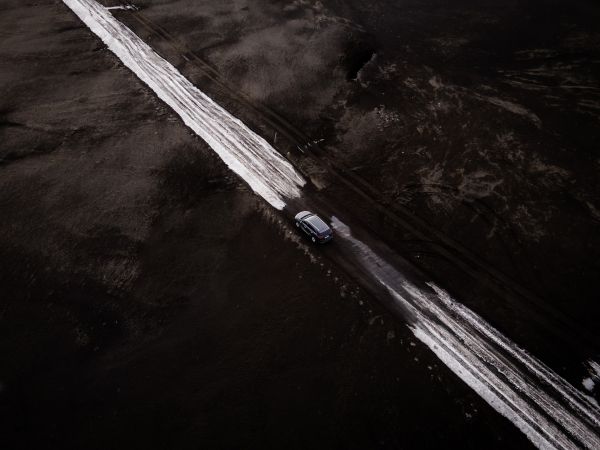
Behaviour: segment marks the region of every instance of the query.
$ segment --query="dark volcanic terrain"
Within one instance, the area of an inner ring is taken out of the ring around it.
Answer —
[[[316,1],[272,2],[138,1],[139,13],[119,12],[118,16],[201,87],[273,141],[269,120],[274,113],[310,139],[290,145],[291,156],[301,167],[305,156],[294,147],[319,140],[319,154],[368,184],[387,207],[407,210],[568,315],[573,314],[593,327],[599,313],[588,314],[597,297],[596,281],[600,268],[600,187],[597,181],[600,161],[600,11],[592,2],[492,2],[382,1],[364,2]],[[262,117],[238,98],[242,95],[267,116]],[[284,153],[287,141],[274,144]],[[214,81],[215,72],[228,87]]]
[[[1,448],[529,448],[527,439],[456,377],[368,292],[350,269],[333,263],[326,247],[312,248],[279,213],[257,196],[86,28],[61,0],[0,2],[0,406],[0,444]],[[600,271],[600,7],[592,2],[456,1],[289,1],[139,0],[136,9],[113,12],[197,86],[271,142],[309,178],[314,189],[358,215],[364,227],[579,388],[587,374],[583,362],[598,357],[598,278]]]

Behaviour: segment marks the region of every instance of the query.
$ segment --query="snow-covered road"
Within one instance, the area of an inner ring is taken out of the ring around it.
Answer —
[[[552,449],[600,448],[600,410],[594,400],[583,394],[534,357],[508,339],[472,311],[454,300],[444,291],[432,283],[419,286],[407,279],[397,269],[352,235],[350,228],[334,216],[332,223],[338,238],[347,242],[356,261],[381,284],[386,287],[392,296],[412,319],[409,326],[417,338],[430,348],[449,368],[495,409],[510,420],[539,448]]]
[[[92,0],[64,0],[65,4],[98,36],[119,59],[156,93],[158,97],[170,106],[195,133],[208,143],[221,159],[255,191],[277,209],[282,209],[285,205],[284,199],[298,197],[305,181],[289,162],[285,159],[262,138],[200,91],[191,83],[172,65],[161,57],[127,27],[116,19],[107,8]]]
[[[367,245],[353,237],[348,226],[335,218],[333,223],[340,239],[346,243],[357,266],[388,289],[393,298],[412,314],[413,320],[409,325],[416,337],[426,345],[456,374],[494,408],[514,423],[537,447],[545,448],[569,449],[583,447],[600,448],[600,411],[595,403],[536,359],[503,336],[480,317],[452,299],[442,290],[431,284],[418,287],[407,280],[389,263],[372,251]],[[299,197],[305,181],[292,165],[263,139],[201,92],[130,30],[112,16],[109,10],[93,0],[64,0],[65,4],[105,43],[112,52],[182,118],[185,124],[206,142],[236,174],[246,181],[255,192],[276,208],[283,209],[286,198]]]

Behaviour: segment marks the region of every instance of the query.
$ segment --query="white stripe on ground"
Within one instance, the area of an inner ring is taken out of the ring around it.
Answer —
[[[453,300],[447,293],[430,283],[420,288],[406,280],[394,267],[376,254],[364,243],[353,237],[348,226],[335,217],[331,222],[337,233],[337,239],[343,239],[351,244],[352,251],[365,269],[369,273],[388,289],[394,299],[409,311],[414,320],[409,326],[417,338],[430,348],[448,367],[497,411],[512,421],[538,448],[574,449],[584,447],[592,449],[600,449],[600,411],[594,401],[579,391],[538,360],[509,340],[469,309]]]
[[[172,65],[157,54],[128,28],[113,17],[106,8],[93,0],[63,0],[66,5],[103,41],[113,53],[183,119],[184,123],[206,142],[214,150],[230,169],[240,176],[257,194],[261,196],[277,209],[282,209],[285,205],[284,199],[298,197],[305,181],[289,162],[285,159],[263,139],[201,92],[184,77]]]
[[[592,375],[593,375],[600,380],[600,364],[592,360],[588,360],[588,362],[587,363],[590,369]]]

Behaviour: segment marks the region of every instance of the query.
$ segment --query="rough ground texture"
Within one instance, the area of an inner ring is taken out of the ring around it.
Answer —
[[[316,187],[357,212],[365,225],[471,308],[579,385],[586,372],[581,362],[600,353],[597,325],[600,314],[595,283],[600,272],[599,169],[600,54],[598,50],[600,9],[590,2],[455,2],[450,5],[434,1],[314,2],[181,1],[137,1],[138,12],[120,11],[115,14],[199,86],[260,133],[293,162]],[[400,214],[413,228],[390,222],[381,210]],[[368,199],[356,195],[356,187],[370,195]],[[549,315],[568,324],[550,324]],[[561,347],[563,341],[572,338],[570,350]],[[332,176],[331,167],[343,176]]]
[[[161,26],[171,39],[155,35],[157,48],[176,60],[174,46],[193,53],[221,74],[231,86],[283,116],[314,140],[319,140],[326,155],[374,187],[388,205],[401,205],[567,314],[588,309],[596,297],[595,281],[600,270],[600,188],[597,181],[600,167],[600,55],[599,8],[591,2],[486,2],[388,1],[354,2],[296,0],[292,2],[202,1],[145,1],[136,2],[146,20]],[[122,17],[141,33],[153,33],[123,12]],[[180,67],[192,77],[196,71],[193,62],[179,59]],[[206,79],[202,85],[219,97],[223,90]],[[599,316],[575,313],[591,327]]]
[[[59,1],[26,2],[6,0],[0,6],[0,441],[2,448],[418,448],[521,448],[530,443],[411,339],[408,330],[342,273],[303,242],[225,168],[204,143],[194,137]],[[270,108],[320,144],[319,157],[347,169],[377,191],[383,203],[402,206],[594,332],[598,317],[596,280],[600,269],[599,138],[599,8],[590,2],[445,2],[177,1],[138,1],[139,17],[123,10],[114,13],[201,87],[271,140],[325,187],[338,188],[289,138],[278,135],[255,112]],[[435,254],[415,253],[412,259],[444,282],[450,275]],[[468,292],[471,286],[455,282],[454,289]]]

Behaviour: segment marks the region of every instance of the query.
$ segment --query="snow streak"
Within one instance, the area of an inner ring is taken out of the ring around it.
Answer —
[[[505,337],[468,308],[456,302],[445,292],[432,283],[419,287],[409,282],[391,265],[376,254],[365,244],[352,236],[349,227],[334,217],[332,223],[337,233],[337,239],[343,239],[351,244],[353,252],[364,268],[384,286],[388,289],[394,299],[402,305],[414,319],[409,326],[416,337],[426,345],[458,376],[495,409],[510,420],[539,448],[552,449],[600,448],[600,411],[594,401],[575,388],[549,368]]]
[[[282,209],[285,205],[284,199],[298,197],[305,181],[289,162],[285,159],[262,138],[200,91],[184,77],[168,62],[157,54],[128,28],[112,16],[108,9],[93,0],[63,0],[66,5],[101,39],[113,53],[183,119],[184,123],[206,142],[231,169],[250,185],[254,192],[261,196],[277,209]]]

